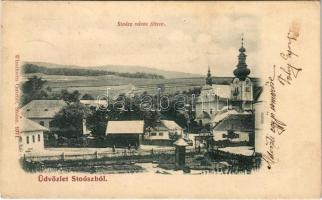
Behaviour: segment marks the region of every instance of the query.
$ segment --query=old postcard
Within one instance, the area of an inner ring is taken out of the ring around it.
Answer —
[[[316,1],[248,2],[194,2],[164,2],[4,1],[2,5],[1,127],[0,152],[1,160],[0,191],[2,196],[8,198],[233,198],[319,198],[321,187],[321,108],[320,33],[320,3]]]

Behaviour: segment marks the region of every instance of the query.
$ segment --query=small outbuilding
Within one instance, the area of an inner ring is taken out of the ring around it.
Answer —
[[[110,145],[118,147],[123,147],[134,146],[138,147],[141,144],[142,138],[144,131],[144,121],[142,120],[132,120],[130,121],[109,121],[107,124],[106,133],[107,141]]]
[[[253,146],[254,142],[254,115],[252,114],[231,114],[233,115],[229,115],[222,120],[214,127],[213,132],[215,143],[219,144],[223,144],[229,146],[229,145],[238,146],[243,146],[248,145]]]

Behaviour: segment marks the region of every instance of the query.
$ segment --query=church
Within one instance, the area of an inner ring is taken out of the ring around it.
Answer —
[[[218,140],[229,140],[232,142],[243,142],[249,144],[249,142],[253,143],[254,127],[254,111],[253,106],[260,93],[260,87],[258,87],[255,78],[249,78],[250,70],[247,66],[246,61],[246,50],[243,43],[243,38],[239,50],[238,63],[233,72],[234,76],[230,78],[222,77],[213,77],[209,67],[206,79],[206,84],[202,87],[200,95],[196,101],[195,107],[196,115],[196,119],[199,124],[200,125],[205,127],[213,133],[215,141]]]

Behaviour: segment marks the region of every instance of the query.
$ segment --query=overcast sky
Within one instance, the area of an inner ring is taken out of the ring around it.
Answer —
[[[217,13],[209,10],[201,10],[205,7],[190,9],[174,9],[170,7],[163,9],[153,9],[153,5],[143,10],[137,6],[133,8],[133,12],[128,12],[128,9],[112,9],[108,7],[100,9],[88,8],[78,9],[67,4],[59,6],[46,6],[46,9],[38,9],[34,8],[17,19],[17,23],[21,23],[21,33],[17,37],[24,45],[22,59],[26,61],[37,61],[61,64],[86,66],[117,65],[137,65],[155,68],[199,74],[205,74],[209,64],[214,76],[230,76],[237,63],[238,50],[241,45],[241,37],[244,33],[244,45],[247,51],[247,63],[252,71],[252,76],[257,75],[256,68],[258,64],[259,39],[258,34],[258,20],[255,16]],[[118,27],[117,22],[149,22],[153,21],[166,23],[165,27]]]

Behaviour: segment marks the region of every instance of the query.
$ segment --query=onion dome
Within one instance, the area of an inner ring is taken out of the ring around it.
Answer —
[[[246,60],[246,56],[248,56],[245,54],[246,50],[243,45],[243,37],[242,39],[242,45],[240,49],[239,50],[240,54],[238,56],[238,63],[236,67],[238,67],[234,70],[233,74],[243,82],[250,73],[250,69],[247,68]]]

